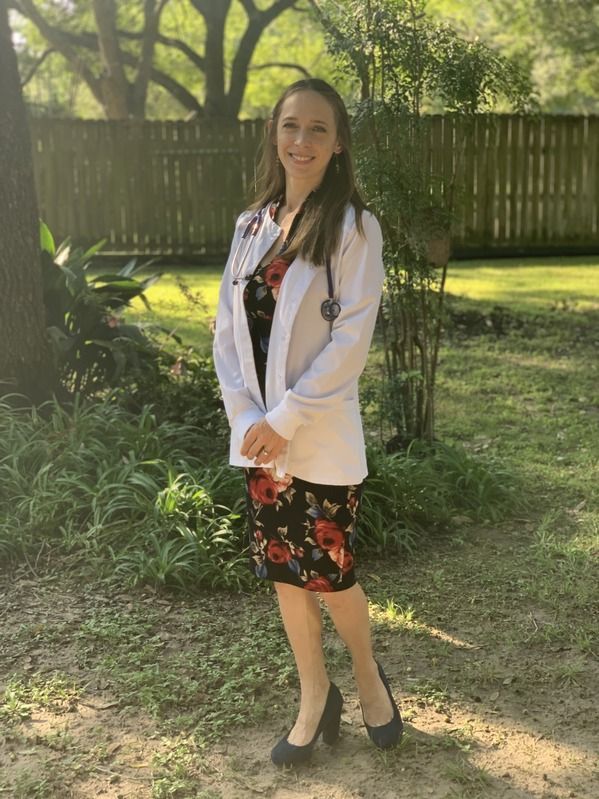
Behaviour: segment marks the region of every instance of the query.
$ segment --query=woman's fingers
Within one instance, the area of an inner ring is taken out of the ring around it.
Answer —
[[[267,463],[272,461],[279,456],[282,450],[281,446],[273,443],[272,448],[267,446],[265,449],[263,448],[257,453],[256,460],[258,460],[262,463]]]
[[[246,432],[242,444],[240,451],[240,454],[247,457],[253,457],[249,455],[250,449],[254,446],[258,438],[258,434],[255,429],[256,425],[254,423]]]
[[[268,424],[264,419],[261,422],[255,423],[247,430],[240,450],[240,454],[248,459],[253,460],[256,465],[261,465],[271,462],[278,457],[287,441],[277,434]]]
[[[254,459],[255,465],[262,465],[271,462],[278,457],[284,447],[278,442],[274,441],[273,443],[265,442],[261,444],[258,441],[258,445],[255,450],[251,448],[248,454],[249,458]]]

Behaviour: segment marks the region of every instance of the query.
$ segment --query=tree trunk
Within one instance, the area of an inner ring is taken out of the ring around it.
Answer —
[[[224,43],[226,18],[230,5],[230,0],[216,4],[208,4],[204,11],[204,16],[206,27],[205,56],[205,93],[204,116],[209,117],[220,117],[227,116],[228,108],[224,82],[225,76]]]
[[[26,395],[32,402],[39,402],[50,397],[56,385],[56,379],[45,331],[45,315],[43,302],[37,201],[35,191],[31,146],[26,109],[23,101],[16,57],[12,44],[6,0],[0,1],[0,396],[15,393]]]

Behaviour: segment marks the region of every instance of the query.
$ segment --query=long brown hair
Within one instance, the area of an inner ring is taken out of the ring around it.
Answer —
[[[345,210],[348,203],[352,203],[356,212],[356,222],[359,233],[364,236],[361,214],[367,208],[356,187],[351,150],[351,131],[349,118],[344,102],[335,89],[322,79],[309,78],[300,80],[287,87],[276,103],[271,115],[272,127],[265,121],[264,134],[259,152],[260,158],[257,166],[255,198],[248,209],[254,211],[285,194],[285,171],[283,165],[277,161],[277,149],[272,140],[273,133],[277,131],[279,118],[284,101],[292,94],[304,90],[311,90],[319,93],[327,100],[333,109],[339,143],[342,147],[341,153],[332,156],[320,185],[309,197],[305,205],[304,212],[285,255],[286,261],[299,255],[315,265],[324,265],[339,244]],[[335,162],[340,166],[338,173]]]

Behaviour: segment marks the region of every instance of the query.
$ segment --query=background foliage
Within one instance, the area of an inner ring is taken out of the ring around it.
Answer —
[[[532,79],[539,97],[541,111],[549,113],[599,113],[599,9],[595,0],[472,0],[466,4],[459,0],[427,0],[426,9],[434,20],[450,22],[462,37],[473,42],[478,39],[502,55],[514,58]],[[326,52],[323,30],[313,12],[311,0],[298,0],[295,8],[286,11],[266,29],[255,50],[240,118],[265,117],[282,88],[303,75],[302,69],[334,83],[347,101],[356,96],[358,85],[336,72],[334,61]],[[62,56],[49,50],[47,43],[34,25],[14,10],[11,15],[22,75],[27,77],[40,58],[44,60],[25,87],[26,100],[40,110],[58,115],[98,118],[103,114],[79,75],[68,69]],[[160,30],[165,36],[177,38],[202,54],[205,29],[201,17],[191,9],[189,0],[171,0],[163,11]],[[180,51],[158,44],[155,53],[155,65],[182,84],[193,94],[201,98],[204,91],[203,76]],[[48,0],[39,5],[49,21],[72,31],[94,30],[91,2],[66,3]],[[150,83],[147,107],[147,118],[179,118],[186,113],[173,98],[156,84]],[[234,0],[228,16],[224,42],[226,72],[228,76],[245,17],[241,4]],[[137,0],[118,2],[120,23],[128,30],[140,30],[142,4]],[[138,52],[140,42],[128,41],[124,44],[130,52]],[[505,102],[499,97],[493,110],[500,112],[508,110]],[[256,0],[257,8],[267,9],[273,0]],[[432,104],[428,110],[436,113],[440,109]]]

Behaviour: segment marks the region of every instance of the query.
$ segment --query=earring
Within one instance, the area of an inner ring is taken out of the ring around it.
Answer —
[[[336,167],[336,172],[338,175],[340,171],[339,162],[339,154],[337,154],[335,155]]]

